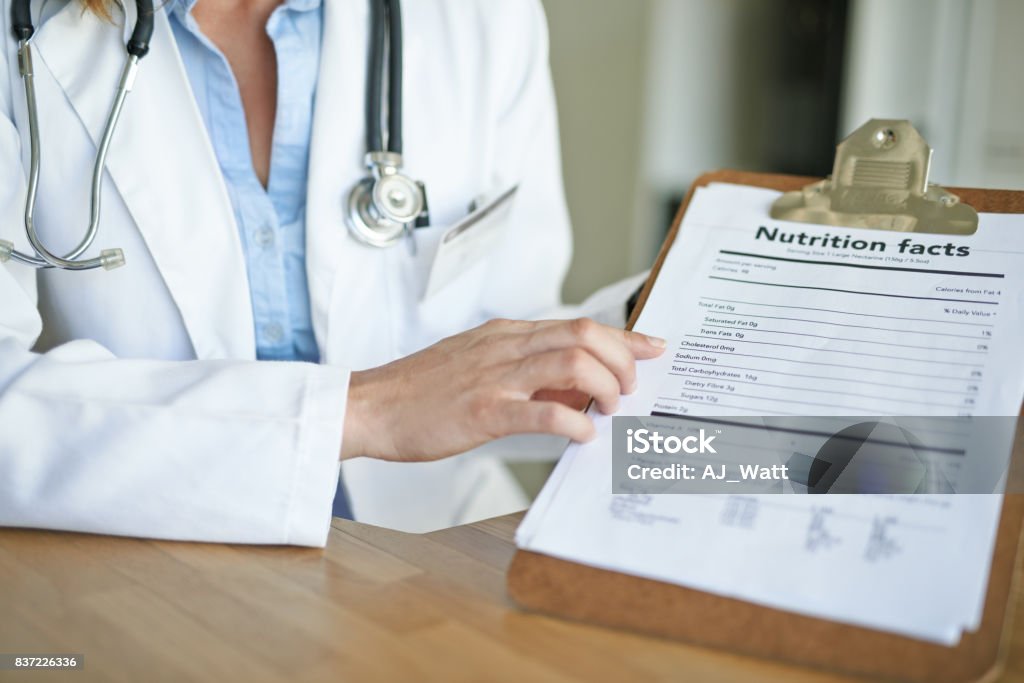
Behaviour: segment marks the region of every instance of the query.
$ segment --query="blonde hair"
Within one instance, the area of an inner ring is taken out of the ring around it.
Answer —
[[[116,0],[79,0],[85,9],[101,17],[108,20],[112,19],[112,15],[111,8],[116,5]]]

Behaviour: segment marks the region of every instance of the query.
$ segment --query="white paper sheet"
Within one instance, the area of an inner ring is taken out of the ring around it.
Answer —
[[[1024,371],[1018,358],[1024,323],[1024,217],[984,214],[976,236],[945,236],[812,226],[769,219],[768,211],[776,191],[717,184],[696,193],[636,329],[669,339],[669,350],[662,358],[640,364],[640,391],[623,399],[620,415],[656,413],[709,416],[812,415],[1017,416],[1024,393]],[[598,416],[596,441],[570,447],[517,533],[520,547],[573,561],[683,585],[778,608],[951,645],[980,624],[1001,495],[813,496],[611,495],[610,417]]]

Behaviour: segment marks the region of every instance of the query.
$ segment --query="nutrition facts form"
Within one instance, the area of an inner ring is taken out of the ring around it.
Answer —
[[[653,414],[806,415],[1016,415],[1024,379],[1000,370],[1013,367],[1022,329],[1022,303],[1014,286],[1024,270],[1024,235],[1013,217],[986,216],[981,231],[973,236],[934,235],[767,223],[765,207],[774,193],[744,187],[743,192],[715,185],[695,196],[680,237],[688,247],[673,251],[662,272],[689,273],[685,279],[666,278],[655,285],[681,290],[674,296],[653,295],[636,328],[642,331],[651,326],[670,336],[675,350],[660,370]],[[726,217],[715,197],[730,192]]]
[[[807,225],[769,219],[776,191],[716,184],[695,193],[635,329],[668,339],[668,353],[638,365],[639,390],[622,400],[619,416],[682,416],[700,427],[724,429],[716,443],[728,447],[726,428],[740,420],[764,423],[765,444],[802,416],[819,416],[843,425],[860,416],[918,418],[960,416],[972,424],[1019,413],[1024,386],[1024,216],[983,214],[976,235],[940,235]],[[980,623],[1002,495],[766,495],[613,493],[612,417],[595,415],[596,440],[570,446],[516,534],[519,547],[581,563],[691,587],[768,606],[951,645]],[[998,447],[972,445],[943,453],[951,471],[961,472],[958,462],[1008,453],[1013,429]],[[924,427],[949,437],[947,421],[926,420]]]

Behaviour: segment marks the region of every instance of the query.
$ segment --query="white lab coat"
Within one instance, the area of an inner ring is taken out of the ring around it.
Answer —
[[[326,538],[337,475],[349,371],[383,364],[493,316],[528,317],[555,306],[570,257],[570,233],[563,195],[544,18],[538,0],[408,0],[405,4],[405,136],[407,172],[427,184],[434,227],[420,231],[418,257],[403,246],[386,250],[363,246],[347,235],[342,208],[347,191],[364,175],[364,80],[368,11],[364,0],[326,0],[322,58],[316,99],[307,204],[307,268],[314,330],[324,364],[255,362],[253,322],[242,250],[228,195],[163,11],[157,12],[154,38],[108,156],[101,231],[90,256],[102,248],[123,247],[128,265],[110,272],[38,271],[12,261],[0,267],[0,524],[201,541],[322,545]],[[76,245],[87,223],[89,177],[95,147],[123,61],[126,30],[83,12],[76,2],[51,12],[33,39],[43,153],[37,221],[44,242],[62,253]],[[361,459],[344,466],[357,518],[397,523],[427,514],[455,515],[472,506],[496,471],[485,459],[460,459],[425,465],[392,465]],[[517,184],[521,186],[502,246],[434,299],[420,303],[432,241],[480,195]],[[7,0],[0,0],[0,235],[28,252],[22,221],[29,131]]]

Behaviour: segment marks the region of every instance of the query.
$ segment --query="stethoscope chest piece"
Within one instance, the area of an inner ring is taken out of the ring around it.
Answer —
[[[401,173],[402,155],[389,152],[373,152],[367,155],[367,163],[373,174],[364,179],[353,188],[348,197],[346,210],[347,222],[350,233],[362,243],[378,247],[390,247],[399,241],[426,209],[423,186]]]

